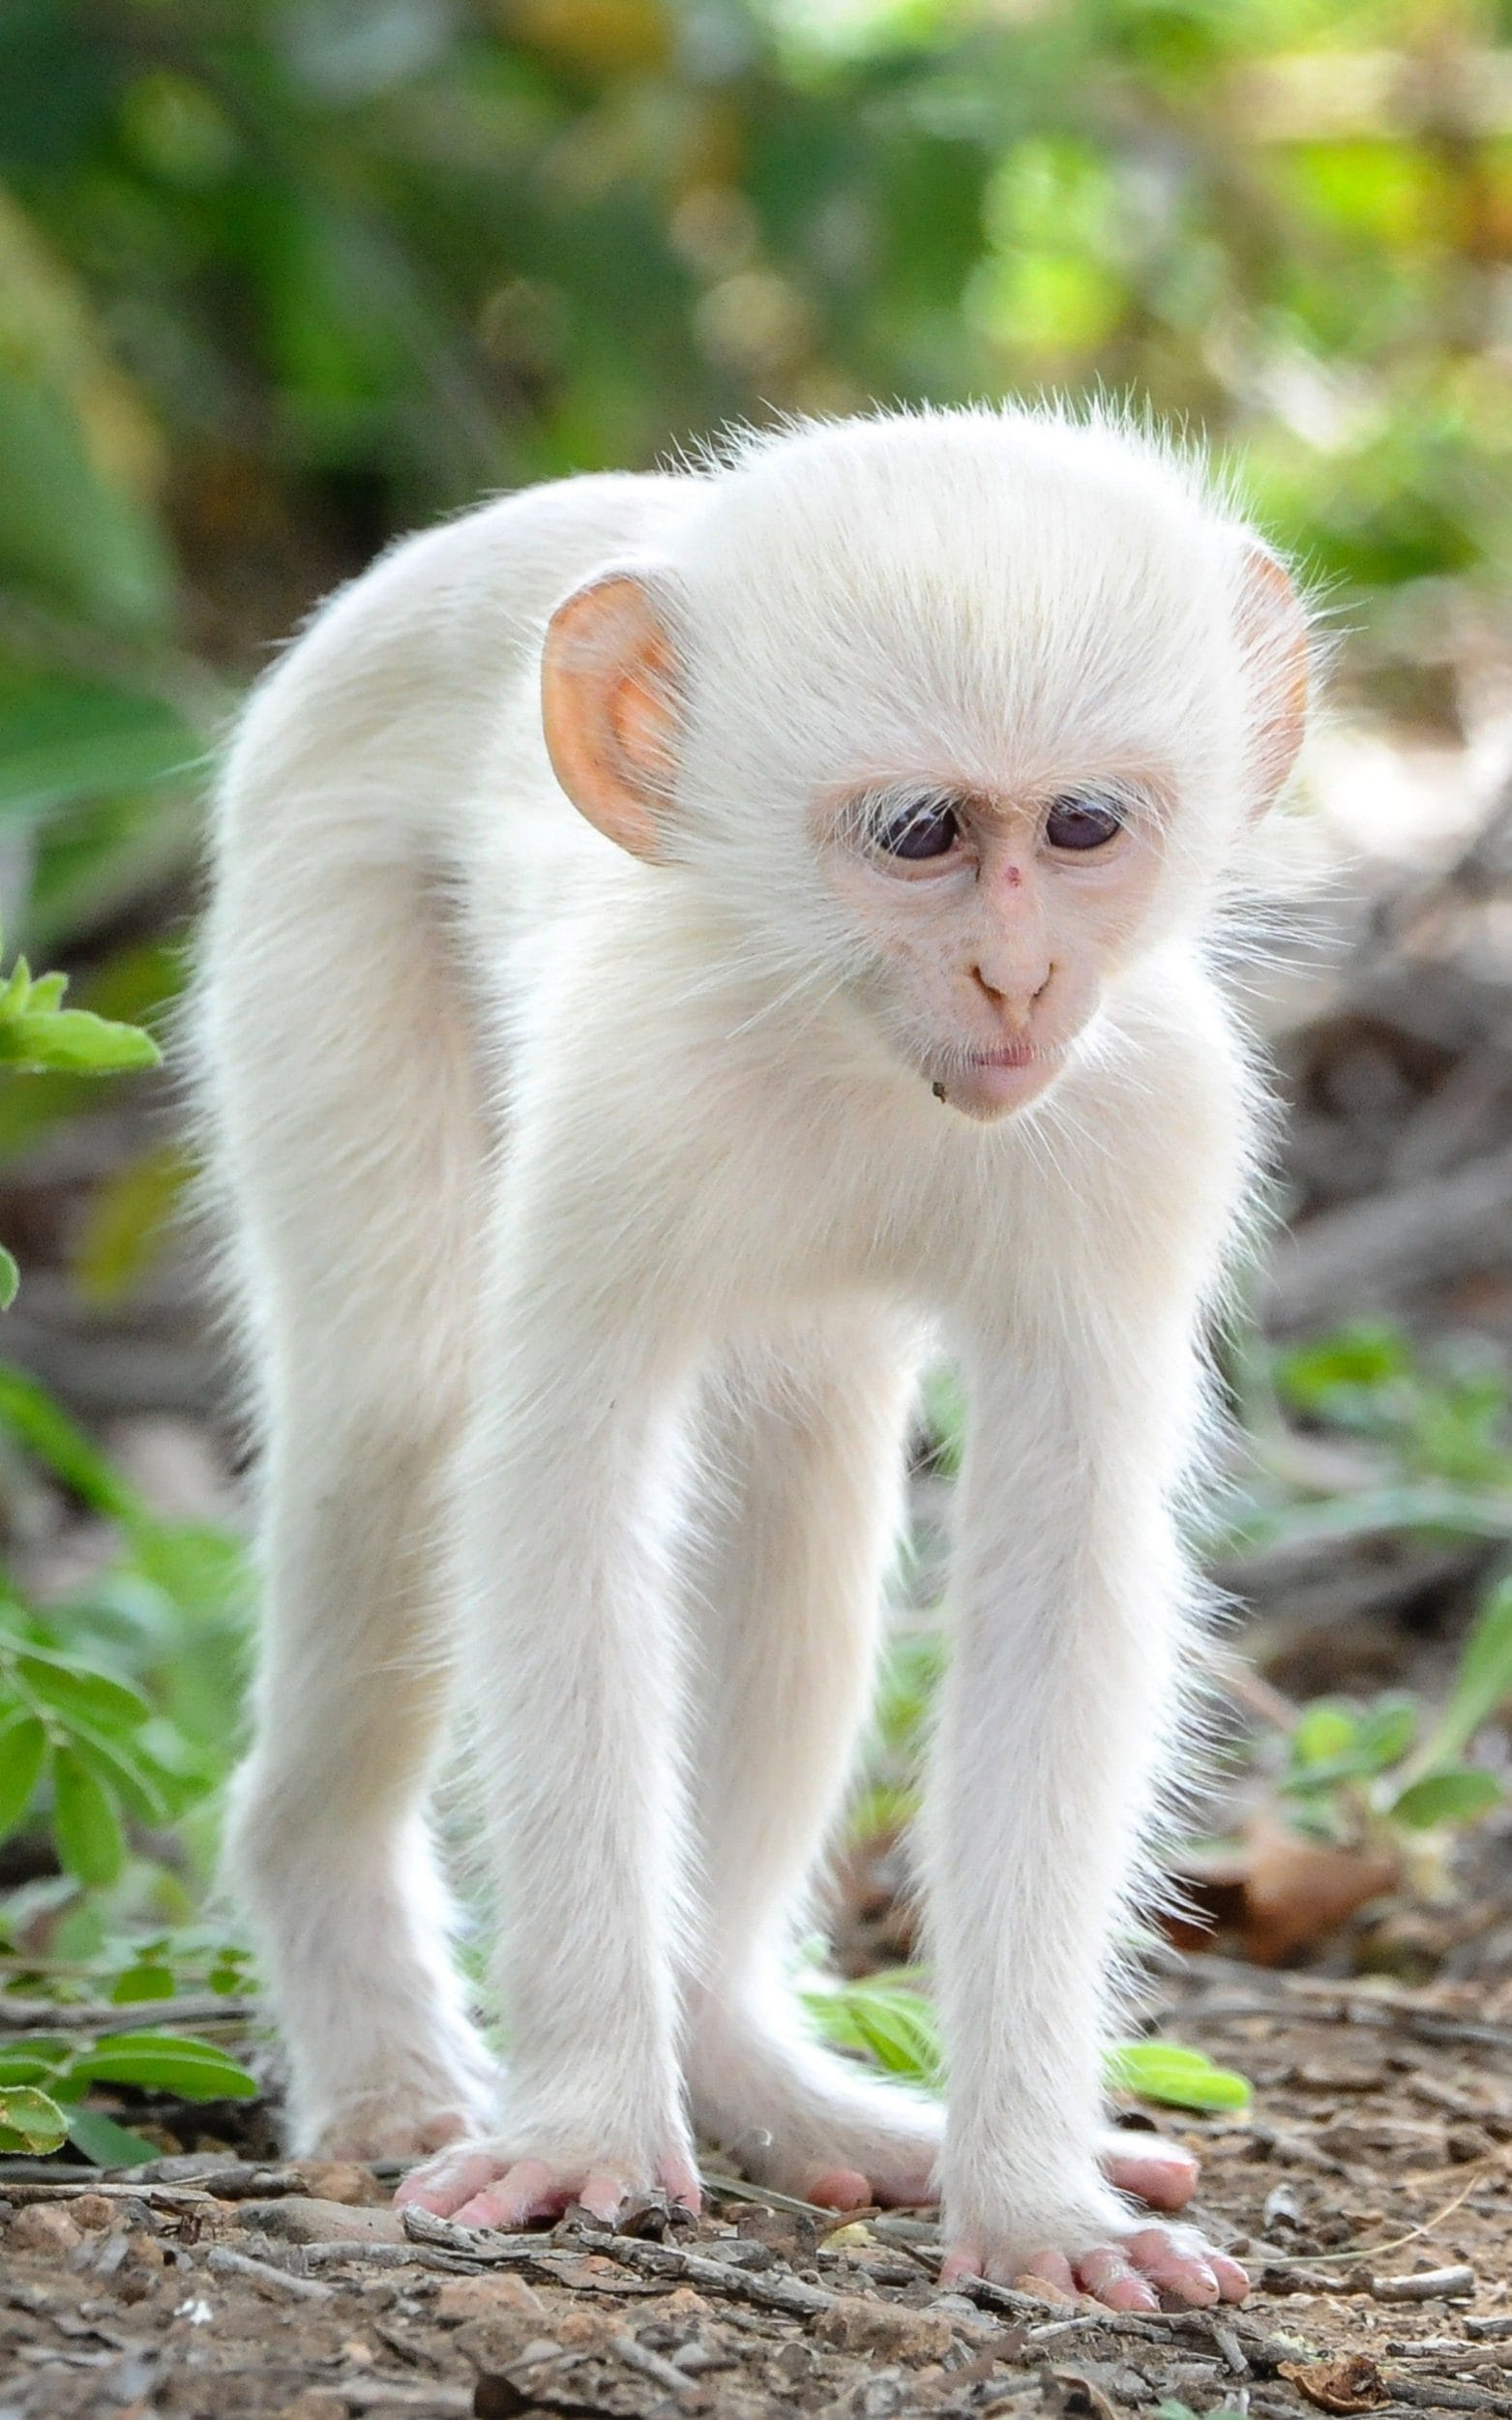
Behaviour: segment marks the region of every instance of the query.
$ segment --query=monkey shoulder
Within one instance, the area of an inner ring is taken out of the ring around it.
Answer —
[[[654,543],[687,510],[700,484],[691,477],[608,473],[551,483],[493,499],[449,521],[400,539],[321,604],[254,689],[229,755],[228,786],[233,794],[245,778],[267,792],[329,778],[335,766],[382,790],[420,788],[438,794],[475,775],[494,735],[500,705],[513,686],[533,678],[542,631],[553,605],[598,567]]]
[[[604,473],[544,483],[496,497],[391,544],[365,571],[317,609],[300,643],[321,637],[353,639],[359,627],[401,627],[408,639],[430,637],[465,646],[496,679],[497,662],[489,663],[489,642],[522,620],[541,621],[563,593],[601,563],[652,540],[686,512],[698,483],[683,475]]]

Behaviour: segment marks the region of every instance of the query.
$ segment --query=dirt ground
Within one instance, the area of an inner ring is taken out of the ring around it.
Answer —
[[[940,2294],[933,2213],[863,2214],[844,2222],[763,2196],[715,2195],[696,2227],[650,2207],[619,2237],[572,2225],[529,2236],[466,2235],[432,2220],[411,2240],[387,2203],[389,2182],[354,2166],[263,2166],[206,2147],[109,2181],[14,2162],[0,2171],[0,2420],[147,2420],[159,2412],[229,2420],[338,2420],[339,2414],[742,2415],[1064,2414],[1082,2420],[1178,2404],[1191,2412],[1450,2411],[1512,2416],[1512,1985],[1398,1988],[1260,1974],[1221,1959],[1195,1958],[1162,2012],[1168,2029],[1250,2075],[1257,2094],[1245,2118],[1160,2119],[1203,2158],[1198,2218],[1252,2269],[1257,2290],[1243,2310],[1144,2318],[990,2288]]]

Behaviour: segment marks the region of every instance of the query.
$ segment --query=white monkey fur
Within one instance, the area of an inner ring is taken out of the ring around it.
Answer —
[[[216,1180],[232,1210],[263,1440],[265,1644],[229,1853],[289,2054],[294,2147],[441,2155],[439,2207],[530,2159],[565,2192],[686,2183],[696,2129],[781,2186],[855,2170],[880,2194],[921,2194],[936,2151],[950,2242],[1003,2278],[1049,2250],[1078,2260],[1149,2228],[1101,2175],[1100,2055],[1112,2011],[1111,1937],[1172,1760],[1191,1592],[1171,1521],[1205,1428],[1200,1331],[1251,1176],[1252,1085],[1203,945],[1242,872],[1288,629],[1253,607],[1256,543],[1187,464],[1119,426],[977,409],[788,430],[685,475],[581,478],[506,498],[399,546],[327,606],[253,694],[225,767],[198,1014]],[[881,1587],[899,1529],[906,1409],[926,1338],[961,1357],[970,1411],[947,1681],[924,1827],[928,1918],[951,2075],[948,2118],[817,2049],[792,2012],[786,1973],[867,1703]],[[959,944],[909,921],[944,890],[876,871],[822,822],[826,798],[908,783],[1035,801],[1112,779],[1152,792],[1139,900],[1083,965],[1056,937],[1056,887],[1103,878],[1029,870],[1045,931],[1020,948],[1017,899],[964,877]],[[657,862],[616,849],[563,795],[542,737],[542,637],[554,607],[606,569],[637,575],[675,641],[677,731]],[[476,1755],[510,2060],[500,2079],[465,2017],[425,1822],[454,1653]],[[1029,1018],[1040,952],[1083,1022],[1014,1115],[950,1099],[991,1040]]]

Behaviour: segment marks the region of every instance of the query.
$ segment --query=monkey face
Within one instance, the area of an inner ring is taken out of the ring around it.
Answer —
[[[1207,493],[1193,465],[1123,429],[976,410],[783,432],[695,490],[662,560],[607,570],[559,608],[547,638],[542,689],[547,740],[562,786],[592,822],[621,846],[697,883],[738,951],[756,1017],[780,1002],[812,1011],[815,1046],[844,1059],[860,1018],[891,1061],[972,1118],[993,1119],[1041,1093],[1075,1053],[1110,985],[1139,957],[1209,922],[1255,820],[1289,772],[1301,733],[1307,669],[1307,621],[1280,566]]]
[[[1167,808],[1153,779],[1105,773],[1069,778],[1039,797],[987,796],[947,782],[899,781],[829,801],[817,820],[820,859],[829,882],[867,950],[867,971],[854,986],[898,1051],[943,1100],[974,1119],[992,1120],[1027,1103],[1054,1080],[1094,1017],[1106,986],[1136,945],[1149,915],[1162,862]]]

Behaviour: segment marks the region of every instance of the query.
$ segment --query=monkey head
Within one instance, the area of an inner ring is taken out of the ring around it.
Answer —
[[[564,601],[548,626],[542,672],[545,734],[558,780],[591,823],[623,848],[699,886],[740,977],[811,1012],[835,1047],[909,1076],[969,1117],[992,1120],[1041,1093],[1095,1030],[1100,1004],[1133,964],[1209,920],[1240,860],[1250,826],[1287,780],[1302,735],[1310,666],[1307,616],[1279,562],[1171,449],[1111,419],[1082,422],[975,409],[790,429],[751,439],[691,486],[690,506],[657,561],[606,570]]]

